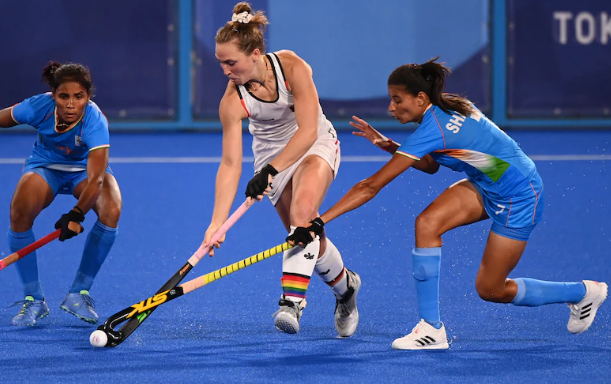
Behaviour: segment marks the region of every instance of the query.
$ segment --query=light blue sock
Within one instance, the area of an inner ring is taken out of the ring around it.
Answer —
[[[118,228],[112,228],[104,225],[98,219],[92,228],[87,238],[84,248],[82,259],[73,284],[69,292],[72,293],[78,293],[82,290],[89,291],[97,274],[105,260],[118,234]]]
[[[415,282],[420,317],[437,329],[441,328],[442,324],[440,320],[439,301],[439,278],[441,255],[441,247],[433,248],[415,248],[412,252],[412,257],[413,275]]]
[[[527,306],[534,307],[548,304],[559,303],[576,303],[582,300],[586,293],[585,285],[581,282],[551,282],[526,278],[517,278],[513,280],[517,283],[518,290],[516,296],[511,303],[517,306]]]
[[[31,296],[35,299],[40,300],[44,299],[38,275],[37,256],[37,252],[35,251],[15,263],[17,270],[23,286],[24,296]],[[32,229],[25,232],[17,233],[9,229],[8,234],[8,238],[9,248],[11,252],[15,252],[35,242],[35,236]]]

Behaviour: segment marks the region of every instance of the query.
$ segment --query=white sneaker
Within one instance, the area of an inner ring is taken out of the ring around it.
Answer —
[[[591,325],[595,317],[597,310],[607,297],[608,292],[608,288],[607,284],[589,280],[584,280],[583,282],[586,288],[586,293],[583,299],[578,303],[568,303],[571,313],[567,327],[568,331],[575,334],[579,334],[585,332]]]
[[[394,340],[392,344],[392,349],[405,350],[427,350],[448,349],[449,345],[447,341],[447,337],[445,327],[443,323],[441,328],[437,329],[422,319],[413,329],[411,333],[401,338]]]
[[[280,309],[271,315],[275,318],[274,323],[277,329],[283,332],[291,334],[298,333],[300,329],[299,322],[303,309],[306,305],[306,300],[304,299],[299,302],[295,302],[285,299],[283,295],[279,302]]]
[[[359,316],[356,298],[361,286],[361,281],[360,276],[356,273],[347,269],[346,268],[348,289],[341,299],[336,298],[335,317],[335,326],[339,336],[342,337],[349,337],[354,334],[357,328],[359,320]]]

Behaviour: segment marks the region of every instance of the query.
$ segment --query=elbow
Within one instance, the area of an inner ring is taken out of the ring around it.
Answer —
[[[433,175],[433,174],[437,173],[440,167],[439,163],[435,162],[432,166],[427,169],[426,173]]]
[[[233,172],[241,172],[242,166],[242,158],[237,156],[223,156],[221,160],[220,166],[226,170]]]
[[[103,188],[104,178],[104,174],[102,174],[98,176],[90,181],[89,183],[92,184],[97,191],[101,191]]]
[[[299,141],[303,143],[307,143],[310,148],[315,143],[318,138],[318,130],[317,126],[313,126],[312,129],[307,128],[301,129],[303,128],[299,128],[297,132],[299,133]]]
[[[310,147],[317,141],[318,137],[318,133],[315,129],[309,136],[308,138],[308,142]]]

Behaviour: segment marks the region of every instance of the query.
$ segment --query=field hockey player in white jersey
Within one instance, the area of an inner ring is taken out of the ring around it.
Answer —
[[[292,51],[285,50],[266,54],[263,34],[268,21],[262,11],[253,12],[249,3],[241,2],[234,7],[232,19],[216,33],[216,56],[229,82],[219,108],[220,119],[223,127],[223,154],[216,181],[215,204],[212,219],[203,242],[208,242],[227,217],[236,194],[242,166],[242,120],[249,118],[249,131],[253,136],[254,176],[248,183],[246,197],[261,200],[265,194],[275,207],[286,229],[291,233],[295,225],[314,219],[332,181],[336,177],[340,162],[340,149],[335,129],[322,112],[310,66]],[[343,337],[351,336],[356,330],[359,317],[355,300],[361,284],[359,275],[345,268],[340,252],[324,233],[305,248],[296,247],[285,252],[283,256],[282,295],[274,318],[275,326],[281,331],[292,334],[299,332],[299,321],[306,303],[306,294],[311,275],[315,272],[331,289],[336,297],[335,324],[338,334]],[[214,245],[217,249],[223,238]]]

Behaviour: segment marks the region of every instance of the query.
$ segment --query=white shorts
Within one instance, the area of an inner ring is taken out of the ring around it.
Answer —
[[[275,207],[284,189],[293,176],[299,166],[305,158],[311,155],[319,156],[327,162],[333,171],[333,177],[336,177],[340,165],[341,159],[340,143],[334,134],[326,134],[322,137],[319,137],[309,150],[295,163],[275,176],[272,183],[272,189],[267,196]],[[269,145],[258,145],[259,151],[255,151],[255,168],[257,171],[276,158],[285,146]]]

